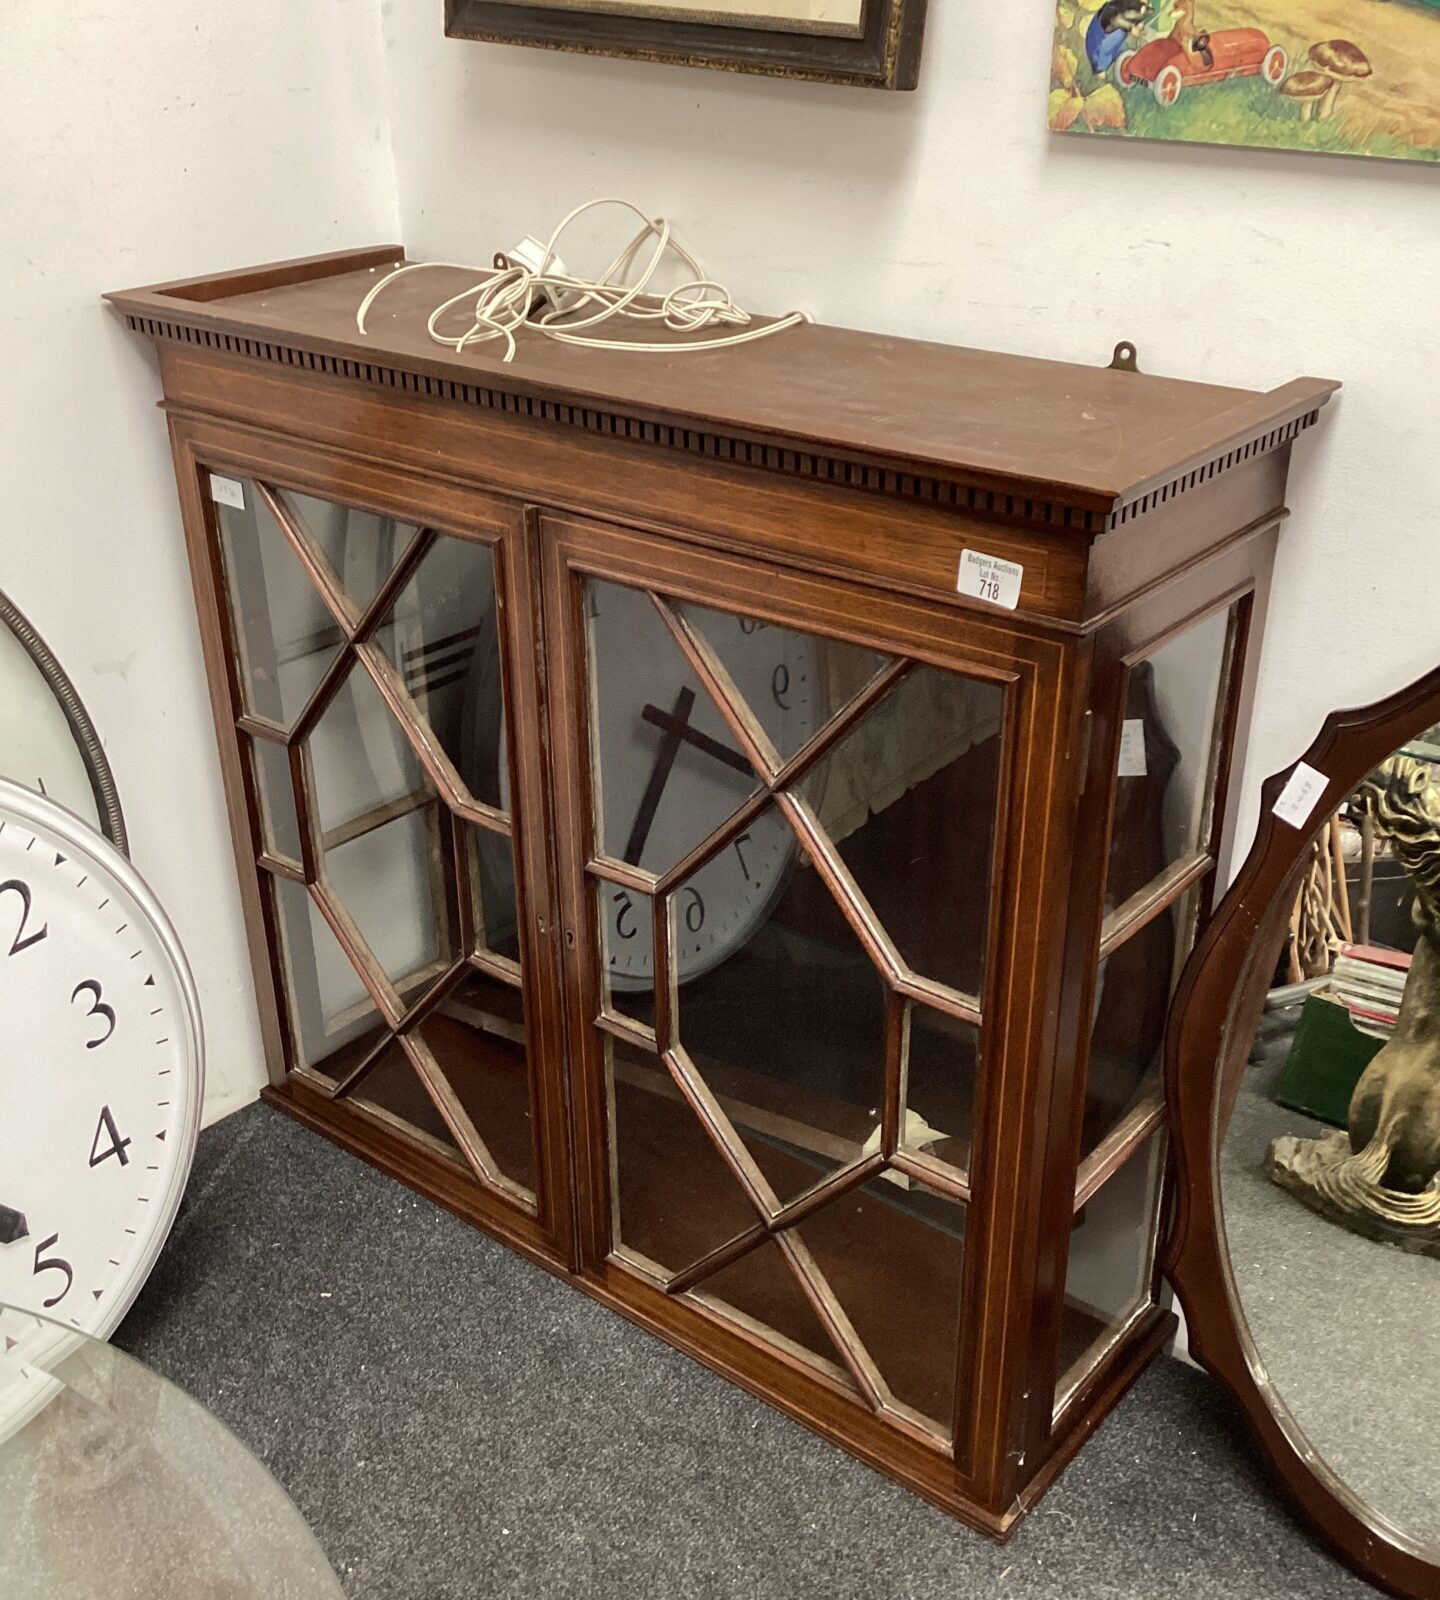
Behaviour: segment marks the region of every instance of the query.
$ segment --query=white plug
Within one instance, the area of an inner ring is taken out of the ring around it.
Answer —
[[[493,263],[497,270],[521,269],[539,277],[543,270],[547,276],[568,277],[568,270],[559,256],[551,252],[547,262],[545,244],[528,234],[507,252],[496,252]],[[548,305],[561,314],[580,297],[576,292],[565,292],[542,280],[534,285],[537,308]]]

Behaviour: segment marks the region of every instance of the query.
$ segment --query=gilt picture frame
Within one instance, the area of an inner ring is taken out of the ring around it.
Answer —
[[[445,0],[445,32],[452,38],[511,44],[882,89],[913,89],[917,84],[927,0],[530,0]]]

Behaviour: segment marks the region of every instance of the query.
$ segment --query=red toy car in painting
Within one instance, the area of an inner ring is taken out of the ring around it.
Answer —
[[[1239,77],[1259,76],[1276,89],[1284,79],[1289,59],[1283,47],[1272,43],[1262,30],[1251,28],[1237,28],[1195,35],[1188,49],[1171,36],[1156,39],[1118,57],[1113,73],[1121,87],[1148,82],[1157,103],[1165,109],[1173,105],[1186,86],[1220,82]]]

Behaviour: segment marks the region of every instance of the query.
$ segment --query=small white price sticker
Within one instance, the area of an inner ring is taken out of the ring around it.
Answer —
[[[1303,762],[1299,761],[1273,807],[1274,815],[1298,830],[1306,823],[1329,784],[1329,778]]]
[[[244,486],[242,482],[224,476],[210,474],[210,487],[212,500],[216,503],[226,505],[239,510],[245,510],[245,501]]]
[[[1123,722],[1119,758],[1118,777],[1143,777],[1147,775],[1147,762],[1143,719],[1127,719]]]
[[[966,548],[961,551],[957,583],[957,592],[1012,610],[1017,607],[1024,568],[1021,564]]]

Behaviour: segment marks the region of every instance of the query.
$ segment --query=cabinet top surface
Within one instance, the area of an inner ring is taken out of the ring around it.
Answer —
[[[209,330],[537,399],[725,433],[793,450],[820,448],[907,471],[931,471],[996,488],[1018,487],[1089,505],[1118,504],[1171,473],[1318,408],[1338,385],[1326,380],[1301,378],[1267,393],[811,325],[730,349],[661,355],[568,346],[521,330],[515,359],[506,365],[500,341],[456,352],[428,338],[425,322],[433,306],[475,281],[475,273],[442,268],[405,275],[376,299],[361,335],[355,317],[362,297],[404,254],[396,247],[381,247],[111,294],[110,298],[129,316]],[[456,333],[470,320],[457,311]]]

